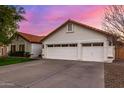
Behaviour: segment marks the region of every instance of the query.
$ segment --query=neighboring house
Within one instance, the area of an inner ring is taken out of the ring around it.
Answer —
[[[40,54],[41,56],[42,48],[42,44],[39,42],[45,37],[43,36],[37,36],[33,35],[20,32],[19,32],[17,36],[16,36],[14,40],[12,40],[11,44],[9,46],[9,50],[10,52],[23,51],[28,52],[32,55],[29,57],[33,58],[38,57]]]
[[[101,30],[95,28],[78,22],[71,20],[66,21],[66,22],[56,29],[43,39],[41,41],[44,47],[42,52],[43,58],[53,59],[57,59],[74,60],[88,61],[105,62],[112,62],[115,58],[115,46],[114,46],[112,41],[113,41],[110,34]]]
[[[7,54],[7,47],[1,44],[0,45],[0,57],[8,55]]]

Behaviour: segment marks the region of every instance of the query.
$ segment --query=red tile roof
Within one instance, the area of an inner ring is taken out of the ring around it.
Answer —
[[[19,34],[17,35],[21,36],[21,37],[29,42],[34,43],[42,43],[40,41],[46,36],[38,36],[25,33],[19,32]]]

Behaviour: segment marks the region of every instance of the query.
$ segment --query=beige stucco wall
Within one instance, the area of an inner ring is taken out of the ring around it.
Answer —
[[[67,25],[66,25],[60,29],[58,30],[60,31],[56,31],[58,32],[52,35],[42,43],[55,43],[53,42],[57,43],[58,41],[58,43],[67,42],[78,42],[76,41],[81,42],[85,42],[90,41],[88,42],[93,41],[106,41],[107,39],[105,36],[97,32],[93,31],[89,29],[87,29],[83,27],[76,24],[73,24],[74,32],[72,33],[67,33]]]
[[[31,55],[32,53],[31,58],[35,58],[39,56],[40,54],[41,56],[42,50],[42,44],[38,44],[32,43],[31,46]]]
[[[13,40],[12,41],[10,45],[9,46],[9,52],[11,49],[11,45],[16,45],[16,51],[19,51],[19,46],[20,44],[24,44],[25,46],[25,51],[27,52],[31,52],[31,43],[22,38],[22,37],[19,36],[17,37]]]

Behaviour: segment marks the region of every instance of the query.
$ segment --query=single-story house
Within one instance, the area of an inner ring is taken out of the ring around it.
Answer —
[[[0,57],[8,55],[7,54],[7,47],[1,44],[0,45]]]
[[[33,58],[40,56],[42,51],[42,45],[40,41],[45,37],[43,36],[38,36],[24,33],[20,32],[16,35],[15,40],[14,38],[9,46],[9,52],[13,52],[12,53],[19,51],[22,51],[27,52],[31,54],[30,57]]]
[[[49,34],[44,38],[41,41],[43,45],[42,52],[43,58],[52,59],[56,59],[73,60],[89,61],[102,62],[111,62],[116,59],[115,52],[115,46],[113,43],[112,35],[106,32],[96,28],[89,26],[85,24],[80,23],[73,20],[68,20],[60,26]]]

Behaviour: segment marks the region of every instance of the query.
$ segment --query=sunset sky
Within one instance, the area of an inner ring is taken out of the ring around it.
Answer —
[[[22,6],[25,8],[26,14],[24,16],[27,20],[28,21],[23,21],[20,23],[20,27],[19,31],[36,35],[45,35],[52,31],[57,27],[67,20],[70,19],[74,19],[72,20],[78,21],[85,24],[98,28],[101,28],[101,24],[103,19],[104,13],[104,9],[108,6],[88,5],[67,5],[69,6],[63,5],[53,5],[53,6],[48,5],[44,5],[36,6],[38,5],[32,6],[26,5],[28,6]]]

